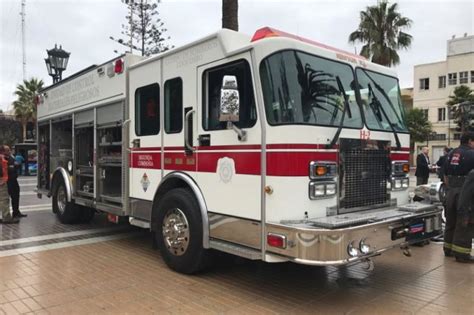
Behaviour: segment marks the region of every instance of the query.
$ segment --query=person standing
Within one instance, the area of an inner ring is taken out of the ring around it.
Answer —
[[[472,240],[474,237],[474,167],[466,177],[465,181],[461,190],[458,201],[457,218],[453,241],[452,250],[456,259],[456,261],[464,263],[474,263],[474,257],[470,255],[472,247]]]
[[[439,157],[439,159],[436,163],[436,164],[438,167],[438,172],[437,170],[438,176],[443,183],[444,181],[444,166],[449,153],[452,150],[448,147],[445,147],[443,150],[443,155]]]
[[[417,187],[419,185],[423,185],[428,183],[430,168],[429,170],[430,162],[428,155],[429,151],[428,147],[424,146],[423,148],[422,146],[421,152],[417,157],[417,165],[415,175],[417,179],[416,183]]]
[[[9,198],[7,182],[8,180],[8,160],[5,154],[4,147],[0,144],[0,210],[2,214],[2,218],[1,223],[6,224],[17,223],[19,222],[18,218],[13,218],[10,213],[9,204],[10,198]]]
[[[20,188],[17,180],[18,176],[18,170],[19,166],[11,152],[9,147],[5,145],[4,148],[5,155],[8,160],[8,183],[7,181],[8,188],[8,192],[11,198],[12,212],[13,217],[16,218],[26,217],[27,215],[21,213],[19,209],[20,193]]]
[[[23,175],[23,167],[25,160],[23,156],[18,152],[16,152],[15,159],[15,160],[19,166],[18,171],[19,175]]]
[[[470,255],[471,249],[471,242],[472,238],[467,231],[467,227],[461,215],[458,216],[459,201],[459,196],[467,176],[470,171],[474,169],[474,132],[469,132],[461,135],[461,143],[459,147],[451,151],[446,161],[445,168],[445,182],[447,186],[446,210],[445,211],[446,221],[443,247],[445,256],[455,256],[457,262],[461,262],[474,263],[474,258]]]

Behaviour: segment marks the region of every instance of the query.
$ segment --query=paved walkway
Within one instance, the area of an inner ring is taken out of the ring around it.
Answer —
[[[375,270],[367,272],[362,264],[343,267],[311,267],[289,263],[273,264],[251,261],[227,256],[219,257],[213,267],[204,273],[193,276],[177,274],[166,267],[158,251],[153,249],[149,232],[125,225],[115,225],[107,222],[104,216],[96,216],[90,225],[62,225],[50,211],[50,199],[43,199],[38,204],[28,203],[22,208],[29,216],[18,225],[0,225],[0,315],[24,313],[51,314],[281,314],[474,314],[474,266],[461,264],[443,256],[441,244],[432,242],[429,246],[412,248],[412,257],[406,258],[397,248],[375,258]]]
[[[272,313],[331,314],[471,314],[474,309],[474,266],[460,264],[443,257],[441,245],[435,243],[421,248],[412,248],[412,258],[404,257],[400,250],[392,250],[375,259],[375,271],[366,271],[361,264],[348,267],[309,267],[290,263],[270,264],[226,257],[218,259],[217,264],[207,272],[194,276],[187,276],[175,273],[166,267],[158,251],[152,249],[150,234],[143,232],[121,230],[119,239],[104,239],[100,242],[70,243],[78,240],[65,238],[49,239],[52,245],[67,244],[63,247],[0,256],[0,314],[34,313],[43,314],[144,314],[152,313],[167,314],[268,314]],[[109,229],[99,216],[90,228],[94,230]],[[18,243],[7,245],[0,246],[0,253],[13,250],[7,246],[18,246]],[[82,231],[75,227],[72,232],[57,231],[57,235]],[[42,211],[36,215],[52,217],[50,213]],[[17,248],[38,248],[38,244],[31,246]],[[39,218],[47,224],[49,219]]]

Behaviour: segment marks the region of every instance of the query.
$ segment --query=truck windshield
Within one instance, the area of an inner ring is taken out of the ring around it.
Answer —
[[[403,132],[407,132],[405,121],[404,112],[401,100],[398,82],[396,78],[374,72],[365,69],[357,68],[356,73],[361,101],[366,123],[369,129],[378,130]]]
[[[289,50],[276,53],[266,58],[261,64],[260,69],[265,107],[268,123],[272,125],[297,124],[338,126],[342,123],[344,127],[361,128],[362,124],[361,113],[355,95],[354,73],[351,67],[346,64],[318,57],[297,51]],[[344,119],[342,119],[344,110],[346,111]]]

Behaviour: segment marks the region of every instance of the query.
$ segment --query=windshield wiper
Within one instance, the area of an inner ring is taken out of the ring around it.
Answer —
[[[371,77],[367,71],[363,70],[366,75],[372,82],[377,89],[382,95],[389,104],[398,121],[399,121],[400,123],[401,119],[398,115],[397,111],[396,111],[394,106],[390,98],[382,87]]]
[[[381,103],[374,93],[374,92],[370,83],[368,85],[369,93],[372,94],[373,100],[371,101],[371,105],[375,105],[377,108],[383,115],[387,121],[395,138],[395,139],[398,151],[399,150],[401,149],[401,145],[397,132],[387,114],[384,108],[381,104]]]
[[[345,91],[339,76],[336,76],[336,80],[338,87],[339,90],[343,96],[344,100],[344,110],[343,110],[341,119],[337,130],[333,138],[330,143],[325,147],[330,148],[332,148],[337,140],[338,140],[340,133],[342,130],[344,122],[346,112],[346,110],[350,118],[352,118],[352,114],[350,109],[349,100],[347,95]]]

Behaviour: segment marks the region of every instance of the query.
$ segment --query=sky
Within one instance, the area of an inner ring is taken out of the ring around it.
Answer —
[[[51,85],[51,77],[48,76],[44,60],[47,56],[46,49],[52,49],[55,44],[62,45],[63,49],[71,53],[67,70],[62,74],[64,78],[91,65],[102,63],[116,56],[113,50],[126,51],[123,47],[109,39],[109,36],[120,37],[128,8],[119,0],[26,0],[25,33],[26,68],[26,79],[33,77],[42,79],[46,85]],[[353,45],[348,43],[348,35],[357,28],[359,23],[359,13],[368,6],[376,4],[376,0],[239,0],[239,28],[241,32],[251,35],[260,27],[269,26],[351,52],[360,51],[361,44]],[[398,72],[401,88],[413,86],[413,65],[446,60],[446,41],[454,35],[458,37],[474,34],[474,0],[398,0],[399,12],[413,21],[413,26],[407,32],[414,37],[410,50],[399,52],[401,64],[394,69]],[[172,45],[179,46],[216,32],[221,26],[221,0],[161,0],[159,11]],[[21,27],[21,0],[0,0],[0,110],[9,110],[14,99],[15,86],[23,81],[22,32]]]

